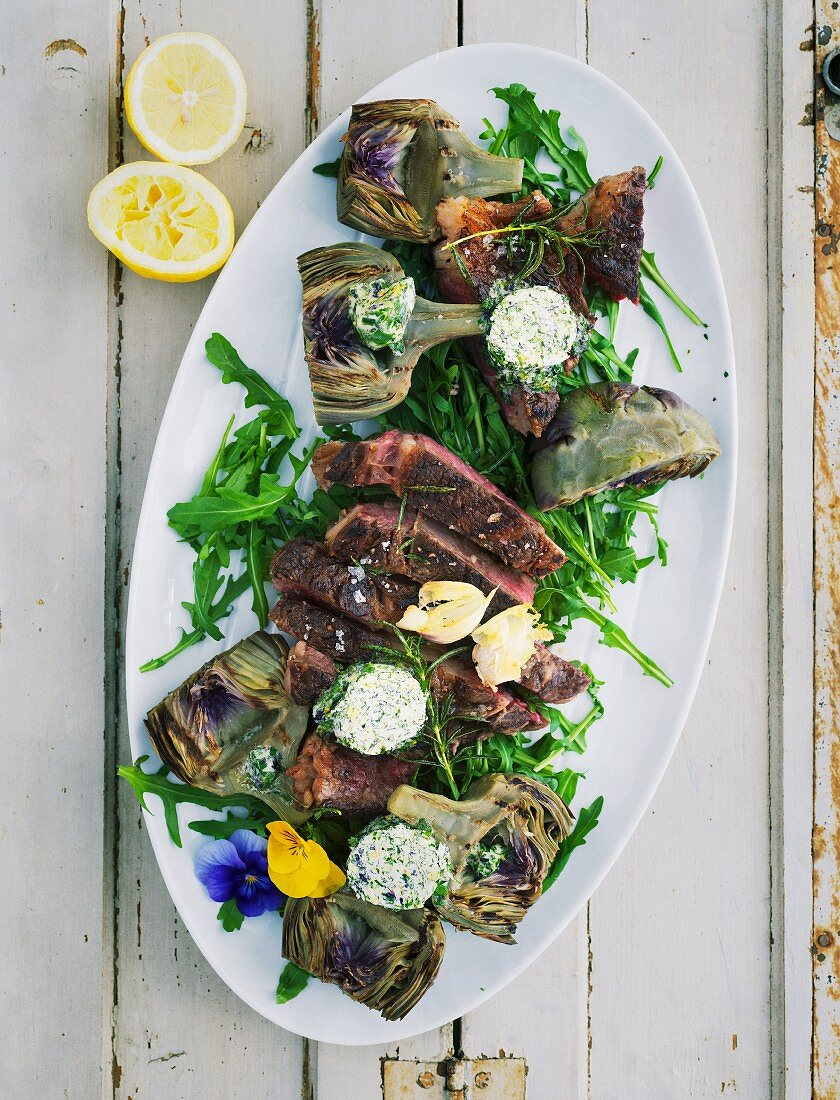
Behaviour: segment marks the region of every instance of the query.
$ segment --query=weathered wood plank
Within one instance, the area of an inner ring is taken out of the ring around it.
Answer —
[[[0,9],[0,218],[4,254],[0,267],[1,394],[0,407],[0,718],[4,731],[4,842],[0,850],[0,912],[5,944],[0,991],[4,1032],[0,1057],[0,1093],[4,1096],[94,1096],[99,1090],[100,985],[102,969],[102,844],[104,540],[105,476],[106,257],[87,229],[84,213],[89,188],[107,168],[107,31],[89,3],[65,3]]]
[[[813,518],[814,268],[813,53],[801,47],[812,41],[812,0],[775,1],[768,6],[768,390],[769,436],[768,459],[769,509],[768,539],[771,861],[771,1091],[773,1097],[811,1095],[811,967],[806,945],[810,944],[812,913],[810,884],[813,769]]]
[[[301,1096],[303,1042],[261,1019],[236,998],[210,968],[181,925],[162,881],[132,792],[120,788],[116,899],[117,998],[114,1022],[115,1096],[164,1100],[185,1096],[269,1096],[276,1100]],[[306,1],[250,3],[245,19],[242,9],[220,2],[131,0],[125,4],[123,53],[128,67],[149,39],[183,28],[199,29],[218,36],[241,62],[249,89],[247,128],[235,147],[218,162],[201,169],[230,197],[239,234],[268,191],[304,145]],[[120,578],[129,579],[135,528],[157,429],[183,349],[213,281],[181,286],[145,281],[128,272],[117,272],[115,312],[116,338],[120,375],[114,401],[121,411],[119,436],[112,439],[112,506],[118,510],[121,548]],[[145,156],[132,133],[123,131],[126,161]],[[119,759],[129,759],[127,730],[120,728]],[[116,651],[120,713],[124,710],[120,651]],[[125,611],[126,586],[119,593],[120,624]]]
[[[719,253],[732,311],[740,373],[739,505],[726,583],[708,665],[680,746],[651,808],[622,858],[590,905],[592,965],[590,1093],[592,1097],[643,1096],[707,1097],[730,1093],[759,1097],[769,1094],[769,875],[767,704],[767,472],[766,131],[765,68],[765,5],[759,0],[729,6],[658,3],[630,5],[603,0],[589,7],[588,40],[590,62],[616,80],[656,117],[673,141],[699,191]]]
[[[309,67],[319,72],[318,86],[310,94],[317,97],[317,115],[323,127],[377,82],[414,61],[457,44],[457,6],[454,0],[436,0],[419,8],[407,0],[368,0],[363,7],[334,0],[320,0],[316,8],[317,37],[310,37],[310,50],[320,59]],[[377,1097],[381,1088],[381,1058],[388,1056],[432,1061],[441,1058],[452,1045],[451,1028],[443,1028],[400,1043],[398,1047],[380,1046],[349,1048],[318,1043],[313,1068],[318,1098],[348,1095]]]
[[[837,984],[840,980],[840,785],[840,692],[840,577],[837,554],[838,525],[840,521],[840,418],[837,411],[840,392],[840,288],[837,271],[838,220],[840,216],[840,103],[819,78],[817,84],[815,119],[816,159],[816,342],[814,426],[814,683],[813,956],[813,1096],[819,1100],[832,1100],[840,1094],[840,1061],[837,1040],[840,1018]],[[840,45],[840,19],[829,3],[818,0],[816,7],[816,66],[818,73],[828,53]]]
[[[587,1070],[588,1024],[588,911],[584,911],[542,957],[508,988],[464,1018],[462,1025],[462,1048],[471,1057],[500,1054],[523,1056],[528,1060],[528,1095],[564,1100],[585,1095]],[[570,0],[560,3],[544,0],[529,6],[528,20],[522,18],[521,10],[499,0],[467,0],[464,6],[463,44],[485,41],[514,41],[543,46],[574,56],[585,56],[586,16],[584,3]]]

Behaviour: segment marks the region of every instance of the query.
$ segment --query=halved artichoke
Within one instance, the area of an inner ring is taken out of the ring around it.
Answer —
[[[427,822],[437,837],[449,846],[454,868],[448,896],[434,904],[440,915],[462,930],[505,943],[513,943],[516,928],[542,891],[542,884],[556,856],[561,842],[569,835],[574,817],[564,802],[544,784],[525,776],[492,774],[474,782],[462,800],[455,801],[405,785],[398,787],[387,803],[390,812],[410,823]],[[482,868],[496,867],[484,878]],[[498,859],[498,844],[503,846],[502,859]],[[496,858],[475,858],[483,852]]]
[[[460,196],[492,196],[520,190],[524,165],[521,159],[493,156],[480,149],[461,132],[458,121],[432,101],[404,99],[362,103],[353,107],[339,169],[337,196],[337,220],[376,237],[428,242],[440,235],[434,211],[440,199]]]
[[[402,402],[409,388],[412,372],[422,352],[449,339],[482,334],[486,325],[482,306],[435,303],[417,295],[401,339],[390,346],[369,347],[362,339],[351,320],[351,289],[375,282],[385,287],[407,281],[400,263],[390,254],[374,246],[352,241],[312,250],[297,257],[303,292],[303,323],[305,356],[308,366],[316,419],[321,423],[342,423],[375,417]]]
[[[280,817],[298,824],[310,815],[294,807],[285,770],[294,762],[308,723],[308,710],[291,702],[283,687],[288,646],[280,636],[258,631],[205,664],[147,714],[145,723],[158,755],[177,777],[188,784],[222,795],[245,792],[261,799]]]
[[[538,507],[545,511],[568,505],[588,495],[624,486],[645,486],[700,473],[721,453],[720,443],[708,420],[671,391],[616,382],[602,382],[577,389],[564,398],[543,436],[536,442],[530,479]]]
[[[288,899],[283,914],[283,956],[324,982],[338,985],[346,994],[391,1020],[401,1019],[414,1007],[432,984],[440,968],[445,948],[445,934],[439,916],[429,909],[395,912],[373,905],[346,892],[337,892],[324,899]]]

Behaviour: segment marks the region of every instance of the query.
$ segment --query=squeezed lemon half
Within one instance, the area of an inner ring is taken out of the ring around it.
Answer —
[[[181,32],[160,37],[145,49],[131,68],[126,84],[124,98],[127,120],[141,142],[150,151],[165,161],[186,165],[209,163],[220,156],[232,146],[243,128],[246,110],[246,87],[242,70],[230,52],[213,36],[195,32]]]
[[[218,188],[196,172],[180,165],[141,161],[123,165],[101,180],[92,190],[88,203],[88,224],[95,236],[130,268],[141,275],[171,282],[186,282],[202,278],[218,269],[230,254],[234,241],[234,220],[229,202]]]

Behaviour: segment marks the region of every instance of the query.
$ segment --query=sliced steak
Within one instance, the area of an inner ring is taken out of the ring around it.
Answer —
[[[436,580],[454,580],[473,584],[485,593],[498,589],[487,614],[495,614],[512,606],[533,601],[535,586],[530,578],[504,565],[464,537],[418,512],[406,511],[403,515],[397,503],[361,503],[350,509],[329,528],[324,539],[328,550],[342,561],[352,561],[364,567],[371,566],[406,576],[420,583]]]
[[[542,717],[504,687],[495,690],[483,684],[472,665],[465,660],[456,657],[446,661],[437,667],[432,675],[431,685],[433,692],[441,698],[451,695],[453,706],[452,713],[454,718],[463,720],[476,719],[486,723],[484,737],[494,732],[506,732],[511,733],[543,729],[546,723]],[[460,737],[460,741],[481,739],[482,734],[480,730],[476,736]]]
[[[372,817],[386,809],[388,798],[399,785],[409,782],[417,768],[417,761],[389,755],[367,756],[323,738],[315,731],[310,731],[305,737],[295,764],[285,773],[292,779],[294,798],[305,808],[332,807],[354,816]]]
[[[600,178],[593,187],[583,194],[556,226],[563,233],[579,233],[584,230],[596,231],[598,235],[595,244],[581,247],[587,277],[616,301],[627,298],[637,304],[639,297],[639,270],[644,239],[643,224],[644,198],[647,182],[644,168],[637,166],[626,172]]]
[[[405,498],[408,507],[468,537],[509,565],[533,576],[543,577],[560,567],[566,559],[561,549],[548,537],[540,523],[507,497],[487,479],[430,437],[393,430],[373,439],[360,442],[333,441],[322,445],[313,456],[312,467],[319,485],[324,489],[335,483],[351,486],[385,485],[398,496]]]
[[[336,678],[338,671],[335,663],[330,656],[303,641],[299,641],[290,651],[287,660],[285,679],[285,690],[295,703],[302,706],[311,707]]]
[[[455,198],[443,200],[437,207],[438,220],[446,239],[435,247],[434,256],[440,294],[447,302],[474,303],[483,301],[499,279],[513,279],[525,258],[518,261],[509,257],[506,239],[485,232],[510,225],[520,215],[526,223],[552,214],[552,204],[538,191],[513,203],[488,202],[480,198]],[[484,344],[480,337],[466,340],[470,354],[488,384],[499,399],[508,423],[523,434],[540,436],[553,417],[559,403],[556,392],[537,392],[518,385],[503,393],[499,386],[495,367],[485,353]],[[583,293],[583,267],[576,251],[566,249],[561,256],[548,248],[539,267],[525,279],[523,285],[541,285],[566,295],[573,309],[590,323],[594,320]],[[466,236],[473,238],[458,248],[460,258],[469,275],[469,281],[464,277],[449,245]],[[577,357],[569,357],[563,367],[567,374],[577,364]]]
[[[397,622],[411,602],[416,602],[418,585],[401,577],[372,575],[359,566],[346,564],[331,556],[323,544],[303,539],[292,539],[275,554],[270,567],[271,578],[277,591],[298,595],[306,599],[324,603],[346,615],[365,622]]]
[[[399,651],[400,645],[395,636],[386,631],[378,632],[351,620],[295,597],[284,597],[269,614],[279,629],[327,654],[339,664],[347,664],[374,658],[382,647]],[[546,724],[542,718],[504,686],[495,691],[483,684],[470,664],[457,658],[451,658],[438,667],[433,677],[432,688],[441,699],[450,693],[453,698],[453,713],[465,721],[471,719],[487,723],[488,731],[516,732],[541,729]]]
[[[585,672],[566,660],[553,653],[543,645],[538,643],[534,654],[524,667],[517,682],[532,691],[545,702],[556,704],[566,702],[580,694],[588,688],[591,682],[589,677]]]

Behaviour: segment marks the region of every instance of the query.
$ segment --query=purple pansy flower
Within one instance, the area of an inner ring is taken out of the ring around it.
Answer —
[[[220,839],[207,844],[198,854],[195,865],[196,874],[214,901],[225,902],[235,897],[238,910],[246,917],[260,916],[263,912],[279,909],[285,897],[268,878],[267,840],[250,831],[241,829],[234,832],[229,839]]]

